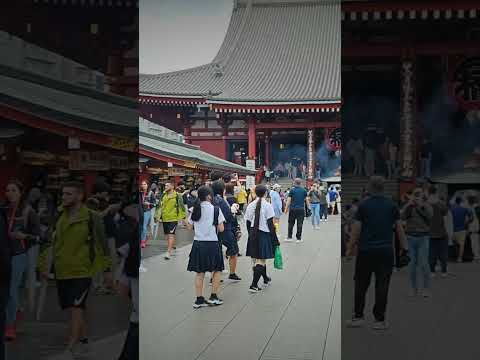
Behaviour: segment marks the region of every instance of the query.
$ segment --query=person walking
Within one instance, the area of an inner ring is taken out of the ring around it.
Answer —
[[[454,243],[458,245],[457,263],[463,262],[463,258],[465,246],[467,232],[467,228],[469,224],[473,219],[473,215],[470,210],[462,205],[463,200],[459,195],[455,199],[455,204],[451,207],[451,211],[453,222],[453,234],[452,239]]]
[[[308,193],[309,201],[311,205],[311,209],[312,213],[311,217],[312,223],[313,228],[319,230],[320,228],[320,210],[321,194],[319,191],[318,184],[314,183],[311,189]]]
[[[87,299],[92,283],[92,278],[99,273],[103,272],[108,265],[108,245],[106,241],[103,222],[99,214],[87,208],[83,202],[84,196],[84,185],[77,182],[67,182],[62,187],[62,209],[56,222],[52,247],[53,267],[57,284],[58,296],[61,309],[70,311],[70,336],[68,340],[67,353],[74,355],[88,352],[87,324],[85,312]],[[43,268],[41,272],[44,279],[49,277],[49,269]]]
[[[422,187],[417,186],[413,191],[412,196],[402,209],[401,214],[402,219],[406,222],[406,232],[408,243],[408,247],[411,259],[409,266],[410,274],[410,282],[411,288],[409,294],[411,296],[415,296],[419,294],[418,274],[423,279],[422,283],[423,287],[421,293],[422,297],[430,297],[430,280],[431,276],[429,262],[429,251],[431,224],[433,213],[432,206],[425,201]]]
[[[11,272],[9,293],[6,314],[5,337],[7,341],[12,341],[16,339],[16,324],[19,307],[19,301],[21,283],[23,278],[26,274],[28,266],[28,259],[27,255],[28,249],[38,243],[40,232],[40,223],[37,214],[27,202],[23,184],[17,180],[10,180],[7,185],[5,194],[7,201],[3,207],[3,211],[7,216],[7,226],[8,236],[11,246]]]
[[[356,252],[355,274],[354,279],[355,284],[354,297],[354,313],[352,319],[347,322],[347,327],[364,327],[364,319],[365,297],[371,281],[372,274],[375,274],[375,304],[373,308],[374,321],[373,330],[385,330],[389,328],[385,316],[387,307],[390,281],[394,262],[393,234],[392,229],[396,229],[400,239],[404,239],[398,208],[391,200],[384,196],[384,181],[382,177],[375,176],[370,179],[368,187],[370,196],[359,203],[351,229],[349,242],[347,246],[347,256],[351,256]],[[406,251],[406,244],[402,243],[402,252]]]
[[[273,259],[275,253],[274,248],[280,245],[278,239],[273,220],[275,215],[272,205],[265,200],[268,189],[265,185],[260,185],[255,188],[257,199],[248,206],[245,215],[246,224],[248,233],[247,251],[246,255],[252,258],[253,272],[253,278],[248,292],[255,293],[262,291],[258,284],[260,278],[263,278],[263,282],[266,288],[271,282],[271,278],[267,276],[266,259]]]
[[[320,215],[320,221],[327,221],[328,217],[328,210],[330,205],[329,200],[329,195],[324,185],[319,185],[318,190],[320,197],[319,207]]]
[[[165,260],[171,260],[173,250],[175,246],[176,238],[175,240],[177,226],[179,221],[185,219],[186,216],[184,203],[181,195],[175,191],[173,184],[168,181],[165,185],[165,190],[161,199],[161,219],[165,236],[167,243],[167,252],[164,257]]]
[[[213,205],[214,194],[211,188],[206,186],[201,186],[198,190],[198,197],[188,218],[188,228],[194,230],[194,239],[188,262],[187,270],[196,273],[195,280],[195,285],[196,299],[193,305],[193,309],[209,306],[223,305],[223,301],[218,297],[218,293],[220,286],[220,277],[224,267],[223,257],[218,235],[224,232],[225,228],[225,218],[220,208]],[[211,272],[213,276],[212,287],[212,292],[209,300],[205,300],[203,293],[205,274],[207,272]]]
[[[300,178],[296,178],[294,182],[294,186],[290,190],[288,196],[287,203],[285,209],[285,214],[289,214],[288,223],[288,232],[286,242],[292,242],[293,229],[296,222],[296,243],[300,243],[303,242],[302,237],[302,233],[303,223],[305,216],[305,205],[310,206],[307,192],[302,185],[302,181]]]
[[[429,195],[428,202],[431,206],[433,211],[430,228],[430,270],[433,277],[436,273],[436,265],[438,260],[440,262],[442,277],[447,277],[448,245],[448,236],[444,219],[448,212],[448,208],[445,202],[440,199],[437,193],[437,189],[435,186],[431,186],[429,190]]]
[[[235,232],[237,228],[237,221],[231,210],[229,203],[225,200],[225,184],[223,180],[217,180],[212,183],[212,189],[214,196],[213,201],[213,205],[218,206],[222,212],[225,219],[224,224],[224,231],[219,234],[219,240],[222,245],[226,247],[226,256],[228,256],[229,262],[229,269],[230,271],[229,280],[236,282],[240,281],[241,279],[236,273],[237,264],[239,249]]]

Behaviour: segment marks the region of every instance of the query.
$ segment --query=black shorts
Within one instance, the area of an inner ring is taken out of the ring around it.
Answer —
[[[74,279],[65,279],[57,280],[57,287],[60,306],[62,309],[75,308],[80,308],[85,309],[86,302],[92,282],[92,278],[78,278]]]
[[[163,228],[165,236],[170,234],[173,235],[175,234],[178,223],[179,222],[163,222]]]
[[[222,245],[226,247],[226,255],[229,256],[235,256],[239,254],[239,249],[237,241],[234,234],[231,230],[225,230],[224,232],[220,233],[220,238]]]

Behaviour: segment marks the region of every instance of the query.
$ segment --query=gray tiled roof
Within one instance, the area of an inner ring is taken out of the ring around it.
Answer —
[[[341,98],[341,72],[340,68],[341,50],[341,16],[340,1],[293,1],[257,0],[251,5],[247,5],[241,0],[234,9],[228,30],[223,43],[212,63],[194,68],[169,73],[153,75],[140,75],[140,92],[144,95],[152,94],[170,96],[203,96],[215,100],[231,102],[284,102],[331,101],[339,102]],[[215,75],[217,63],[223,75]]]
[[[194,162],[204,166],[227,171],[236,172],[243,174],[253,174],[255,173],[242,166],[222,159],[203,151],[197,146],[195,146],[143,133],[140,133],[139,138],[139,142],[141,147],[153,152],[157,154],[181,160]]]
[[[0,104],[15,108],[28,113],[68,126],[113,136],[136,136],[138,132],[138,103],[134,100],[115,95],[97,91],[92,89],[18,70],[2,65],[0,69]]]

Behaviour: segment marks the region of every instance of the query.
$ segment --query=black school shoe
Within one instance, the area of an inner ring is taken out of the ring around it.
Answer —
[[[208,307],[209,305],[205,299],[203,298],[205,297],[200,297],[199,296],[193,305],[193,308],[196,309],[203,307]]]
[[[267,280],[264,279],[263,282],[264,283],[264,287],[267,287],[271,284],[272,280],[271,278],[267,276]]]
[[[249,291],[251,293],[257,293],[261,291],[262,289],[258,287],[252,286],[250,286]]]
[[[237,282],[241,281],[242,279],[235,274],[230,274],[228,279],[232,281]]]

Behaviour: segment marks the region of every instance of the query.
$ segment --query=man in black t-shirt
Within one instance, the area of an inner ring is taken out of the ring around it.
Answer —
[[[350,327],[363,327],[364,319],[365,296],[371,281],[371,276],[375,273],[375,304],[373,310],[375,321],[373,328],[377,330],[384,330],[388,328],[385,318],[389,287],[394,261],[394,242],[392,230],[395,226],[397,233],[402,242],[401,248],[406,250],[405,238],[400,221],[400,214],[396,205],[383,195],[384,187],[384,181],[382,177],[373,176],[370,180],[369,187],[370,196],[359,204],[352,227],[351,236],[347,249],[347,256],[352,254],[354,247],[357,251],[355,270],[355,308],[353,317],[346,325]]]

